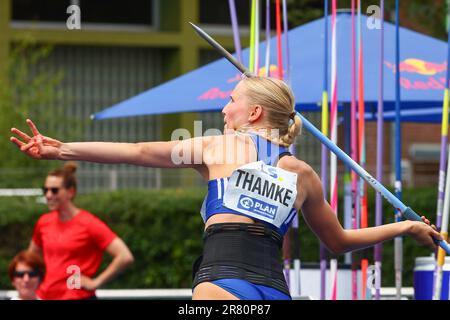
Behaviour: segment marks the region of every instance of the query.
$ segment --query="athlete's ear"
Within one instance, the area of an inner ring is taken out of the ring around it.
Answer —
[[[261,105],[252,105],[250,108],[250,112],[248,120],[251,123],[255,122],[262,118],[263,113],[263,109]]]

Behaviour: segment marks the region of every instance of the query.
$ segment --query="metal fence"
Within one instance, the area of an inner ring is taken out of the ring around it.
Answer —
[[[94,46],[58,46],[52,49],[50,56],[33,66],[30,72],[35,75],[45,72],[55,74],[62,73],[62,80],[51,104],[58,107],[63,117],[50,117],[47,123],[41,128],[43,132],[47,131],[56,132],[59,139],[66,141],[108,141],[125,142],[156,141],[161,139],[162,116],[147,116],[97,121],[90,120],[90,115],[114,104],[136,95],[162,82],[162,51],[153,48],[114,47]],[[107,165],[85,162],[80,162],[77,174],[79,178],[79,189],[81,193],[95,191],[128,188],[157,188],[175,186],[185,183],[201,184],[201,180],[191,171],[183,169],[177,171],[146,168],[124,165]],[[29,168],[0,168],[0,188],[10,187],[21,188],[40,187],[46,174],[45,170]],[[296,150],[297,155],[315,168],[319,169],[320,144],[306,132],[297,139]],[[198,113],[197,119],[201,120],[204,131],[211,127],[223,131],[223,118],[220,112]],[[201,50],[200,61],[202,65],[217,59],[217,54],[210,50]],[[306,115],[312,122],[318,124],[321,118],[319,114],[311,113]],[[48,113],[55,109],[49,107]],[[68,122],[60,119],[70,119]],[[46,112],[45,108],[41,111]]]

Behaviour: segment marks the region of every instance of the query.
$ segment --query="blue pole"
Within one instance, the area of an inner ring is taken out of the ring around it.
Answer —
[[[396,94],[395,109],[396,112],[395,119],[395,185],[394,185],[396,197],[401,200],[402,185],[401,172],[401,134],[400,111],[400,67],[399,69],[400,61],[399,26],[399,0],[396,0],[396,14],[395,37],[395,61],[396,65],[395,82],[395,96]],[[402,276],[403,256],[403,241],[402,237],[396,237],[394,241],[395,243],[395,272],[396,294],[397,299],[401,299]],[[397,222],[401,221],[401,215],[397,212],[395,212],[395,221]]]
[[[324,104],[322,107],[322,131],[328,132],[328,0],[325,0],[324,7],[324,55],[323,84],[323,95],[322,104]],[[320,299],[325,301],[326,289],[326,272],[327,266],[326,255],[326,250],[324,245],[321,241],[320,244]],[[324,195],[328,194],[328,173],[327,169],[328,159],[328,151],[326,147],[322,144],[321,161],[321,177],[324,193]]]
[[[378,111],[377,122],[377,156],[376,175],[378,180],[382,182],[383,174],[383,153],[384,141],[383,128],[384,124],[383,113],[384,107],[383,103],[384,91],[384,74],[383,70],[384,54],[384,0],[380,0],[381,23],[380,38],[380,50],[379,73]],[[375,267],[375,299],[380,301],[381,293],[381,275],[382,253],[382,243],[375,245],[374,253]],[[376,207],[375,224],[377,226],[381,225],[383,212],[381,195],[377,192],[375,207]]]

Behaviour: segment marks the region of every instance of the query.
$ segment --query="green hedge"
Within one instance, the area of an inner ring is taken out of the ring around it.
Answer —
[[[203,228],[201,219],[198,213],[203,199],[204,189],[195,189],[185,190],[178,189],[158,191],[133,190],[83,195],[78,196],[75,202],[79,206],[95,214],[108,224],[129,246],[135,257],[135,263],[127,272],[109,284],[107,288],[165,288],[190,287],[191,281],[191,275],[190,266],[201,250],[201,236]],[[34,225],[41,213],[46,212],[46,205],[36,204],[36,198],[0,198],[0,270],[7,270],[7,265],[9,261],[16,252],[27,247]],[[0,272],[0,288],[10,287],[6,272]],[[103,266],[111,260],[107,258]]]
[[[78,206],[84,208],[100,217],[127,243],[135,257],[135,264],[117,279],[105,287],[110,288],[189,288],[191,283],[191,264],[201,252],[203,224],[199,212],[205,191],[204,187],[190,189],[152,190],[132,190],[81,195],[75,201]],[[0,198],[0,271],[0,288],[11,288],[6,272],[9,261],[18,251],[27,247],[31,236],[33,227],[40,215],[47,210],[46,205],[37,203],[35,198]],[[426,215],[434,221],[436,204],[437,188],[422,188],[424,189],[405,190],[403,194],[404,201],[415,210]],[[300,254],[302,262],[319,262],[318,240],[300,218]],[[417,245],[412,239],[404,238],[404,274],[403,281],[405,286],[412,286],[412,273],[415,257],[429,255],[430,251]],[[393,240],[383,245],[383,269],[382,276],[383,286],[394,286],[393,255]],[[393,208],[384,200],[384,223],[393,222]],[[373,213],[374,193],[369,191],[369,209]],[[372,248],[367,251],[371,262],[373,250]],[[111,260],[106,257],[103,267]],[[371,213],[370,224],[375,220]],[[338,260],[343,263],[343,255]]]

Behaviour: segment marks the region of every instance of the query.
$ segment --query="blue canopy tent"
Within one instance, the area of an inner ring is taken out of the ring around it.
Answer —
[[[240,79],[240,73],[228,62],[223,58],[149,90],[97,113],[92,116],[94,120],[122,117],[170,113],[220,111],[227,102],[231,91]],[[404,28],[400,28],[400,40],[401,104],[404,120],[415,121],[441,122],[441,109],[445,79],[447,46],[445,42],[420,34]],[[324,17],[293,29],[289,31],[290,47],[290,83],[296,99],[296,111],[321,111],[320,104],[322,93]],[[362,25],[364,56],[364,76],[367,119],[376,119],[378,93],[379,43],[380,29],[372,28],[375,24],[373,18],[362,16]],[[351,15],[347,13],[340,13],[337,18],[338,70],[338,99],[340,106],[351,101],[351,53]],[[384,99],[384,108],[387,115],[395,109],[395,62],[394,49],[395,25],[385,22]],[[271,60],[276,62],[276,37],[271,40]],[[244,65],[248,65],[249,48],[243,51]],[[276,67],[271,65],[271,75],[276,76]],[[265,42],[260,46],[261,53],[265,52]],[[386,116],[386,121],[392,120],[394,116]],[[260,73],[265,75],[265,69],[261,68]]]

